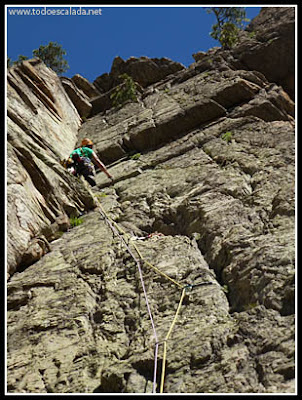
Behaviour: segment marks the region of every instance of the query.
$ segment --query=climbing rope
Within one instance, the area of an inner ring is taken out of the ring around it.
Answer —
[[[158,343],[158,339],[154,323],[150,306],[149,305],[147,294],[145,287],[144,281],[140,264],[140,262],[137,263],[137,264],[140,276],[141,283],[142,285],[146,303],[148,311],[152,326],[155,340],[156,343]],[[153,387],[153,393],[156,393],[156,383],[157,363],[157,354],[156,354],[154,370]]]
[[[141,254],[137,246],[138,245],[133,244],[133,246],[137,252],[139,256],[145,263],[147,265],[157,272],[158,273],[164,277],[169,280],[173,283],[180,288],[183,288],[183,285],[182,285],[172,278],[170,277],[162,271],[160,270],[156,267],[146,260],[144,258]]]
[[[153,386],[153,393],[156,393],[156,382],[157,368],[158,346],[158,339],[154,322],[151,310],[148,299],[147,293],[144,282],[141,266],[140,260],[136,258],[132,251],[123,237],[119,235],[118,230],[122,229],[110,218],[102,207],[99,203],[101,213],[105,218],[114,233],[117,233],[127,249],[129,253],[135,261],[138,268],[139,273],[141,282],[146,303],[149,316],[153,330],[156,345],[155,346],[155,356]],[[113,225],[113,222],[118,228],[120,229],[116,229]]]
[[[139,258],[134,255],[130,247],[126,241],[125,237],[131,238],[131,236],[122,229],[116,222],[111,219],[103,208],[98,200],[99,210],[104,219],[106,220],[114,234],[117,234],[124,244],[133,259],[137,265],[143,290],[148,312],[152,327],[155,340],[154,361],[153,384],[153,393],[156,393],[157,362],[159,345],[161,344],[158,339],[152,314],[143,277],[141,265],[141,261],[143,262],[155,271],[177,286],[178,288],[182,289],[181,297],[174,317],[166,336],[162,343],[163,343],[163,357],[160,387],[160,393],[163,393],[167,354],[167,343],[178,318],[183,301],[187,290],[192,289],[197,286],[212,284],[212,282],[203,282],[199,284],[189,284],[183,285],[167,275],[145,259],[136,245],[133,242],[132,244],[137,253]]]
[[[141,253],[136,244],[132,243],[132,244],[136,251],[140,259],[147,265],[161,275],[172,282],[173,283],[180,288],[183,288],[183,285],[178,282],[153,265],[144,258]],[[131,238],[131,236],[124,230],[114,221],[110,218],[103,208],[100,203],[99,203],[102,213],[106,218],[107,220],[111,220],[111,224],[112,222],[116,227],[119,232],[126,237]],[[124,239],[124,243],[126,243],[125,241]]]
[[[179,302],[177,310],[171,325],[167,334],[164,341],[163,360],[162,371],[160,389],[160,393],[163,393],[164,382],[165,374],[166,357],[167,349],[167,342],[169,338],[175,324],[178,317],[183,300],[185,295],[186,289],[187,288],[183,288],[181,298]]]

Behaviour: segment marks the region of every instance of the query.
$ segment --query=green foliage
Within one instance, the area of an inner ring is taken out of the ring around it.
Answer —
[[[18,65],[22,62],[28,59],[28,57],[23,55],[19,55],[17,60],[13,62],[13,65]]]
[[[251,39],[256,37],[256,32],[254,31],[252,31],[248,33],[248,35]]]
[[[102,192],[98,193],[96,193],[95,196],[99,199],[104,198],[108,196],[106,193]]]
[[[10,57],[7,57],[7,68],[9,68],[13,65],[12,61]]]
[[[15,61],[11,61],[13,60],[9,57],[7,57],[7,68],[9,68],[15,65],[18,65],[23,61],[28,59],[28,57],[23,55],[19,55],[17,60]]]
[[[201,239],[201,234],[197,232],[196,232],[192,233],[193,240],[194,239],[197,241]]]
[[[223,48],[228,49],[232,48],[236,44],[238,40],[238,35],[240,30],[244,27],[243,23],[249,21],[246,16],[245,8],[241,7],[211,7],[206,10],[210,13],[214,13],[217,23],[212,26],[212,30],[210,34],[211,37],[219,41]]]
[[[224,293],[228,294],[229,292],[229,288],[227,284],[226,284],[222,286],[222,289]]]
[[[41,59],[46,65],[52,69],[59,75],[67,71],[69,67],[68,63],[63,57],[66,53],[62,46],[55,42],[50,42],[45,46],[41,45],[38,49],[33,50],[33,56]]]
[[[70,223],[72,227],[74,227],[80,225],[84,222],[83,219],[80,218],[75,216],[71,216],[70,219]]]
[[[55,42],[49,42],[49,44],[45,46],[41,45],[38,49],[33,50],[33,56],[41,59],[46,65],[52,69],[59,75],[65,72],[70,68],[67,62],[63,57],[66,53],[66,51],[62,49],[62,46]],[[19,55],[18,59],[16,61],[12,61],[10,57],[7,58],[7,69],[14,65],[19,65],[23,61],[28,59],[28,57],[23,55]]]
[[[134,160],[138,160],[140,158],[141,154],[142,153],[135,153],[135,154],[130,156],[130,159]]]
[[[220,33],[219,40],[221,44],[225,49],[229,49],[233,47],[237,42],[238,40],[239,28],[233,24],[229,22],[226,22],[223,26],[223,28]]]
[[[225,142],[230,143],[232,139],[232,132],[228,131],[226,132],[225,133],[221,135],[222,140],[227,141]]]
[[[64,233],[65,232],[58,230],[60,231],[55,232],[55,239],[58,239],[62,237]]]
[[[113,106],[116,107],[122,105],[129,100],[136,101],[137,101],[137,86],[132,77],[129,76],[129,75],[125,73],[121,75],[120,74],[119,78],[123,82],[119,86],[115,88],[115,89],[110,96],[110,98],[112,101]]]

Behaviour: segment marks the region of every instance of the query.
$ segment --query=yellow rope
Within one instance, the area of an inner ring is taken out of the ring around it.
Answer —
[[[187,289],[183,288],[181,298],[179,302],[179,304],[173,320],[169,330],[166,336],[164,341],[163,358],[162,372],[161,379],[160,389],[160,393],[163,393],[164,382],[165,374],[166,357],[167,349],[167,342],[169,338],[175,324],[178,317],[185,294],[186,290]]]
[[[160,393],[163,393],[164,382],[165,376],[166,361],[167,349],[167,342],[170,336],[178,317],[182,304],[186,291],[187,284],[184,286],[170,277],[146,260],[145,260],[137,246],[138,245],[132,244],[141,260],[143,260],[147,265],[179,287],[182,291],[181,297],[173,320],[164,341],[162,370],[161,377],[160,389]],[[118,230],[122,234],[131,238],[131,236],[120,227],[115,221],[110,218],[101,205],[99,201],[99,206],[106,218],[114,224]]]
[[[162,271],[160,270],[145,259],[142,255],[136,244],[132,243],[132,244],[141,260],[145,262],[149,267],[153,269],[158,273],[164,277],[169,280],[180,288],[182,289],[184,286],[172,278],[170,277]],[[120,227],[115,221],[110,218],[103,208],[99,202],[99,204],[101,209],[104,214],[116,227],[121,233],[129,238],[131,238],[131,236]]]
[[[180,288],[183,288],[183,285],[182,285],[176,281],[172,278],[167,275],[149,262],[145,259],[144,258],[138,248],[137,245],[133,244],[133,246],[137,252],[139,256],[146,264],[157,272],[164,277],[169,280]]]

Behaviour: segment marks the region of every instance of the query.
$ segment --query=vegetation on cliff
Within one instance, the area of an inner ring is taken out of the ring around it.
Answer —
[[[295,105],[285,88],[264,76],[261,61],[263,49],[272,54],[276,49],[274,44],[246,36],[233,50],[211,49],[186,69],[168,59],[115,59],[112,73],[93,84],[78,76],[73,80],[61,79],[40,60],[25,60],[8,70],[7,138],[7,391],[12,394],[49,393],[187,393],[295,393]],[[97,186],[92,189],[81,179],[69,174],[60,163],[83,137],[90,137],[95,144],[96,152],[116,178],[112,187],[101,172],[96,175]],[[141,89],[114,108],[110,97],[120,83],[116,78],[126,73]],[[278,9],[284,21],[268,28],[279,43],[289,43],[291,14],[284,20],[283,8]],[[247,67],[251,54],[258,69]],[[285,83],[292,69],[286,67],[282,78]]]

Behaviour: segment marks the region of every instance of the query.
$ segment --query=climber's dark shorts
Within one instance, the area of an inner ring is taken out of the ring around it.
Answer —
[[[81,160],[80,161],[75,163],[75,168],[77,176],[78,175],[82,175],[88,182],[91,186],[95,186],[96,185],[95,178],[95,170],[93,165],[90,160],[91,159],[81,158]]]

